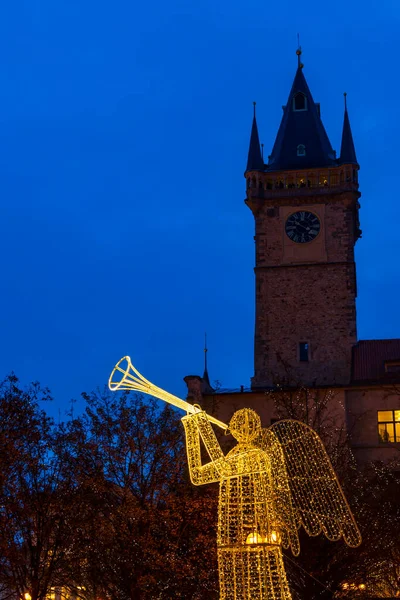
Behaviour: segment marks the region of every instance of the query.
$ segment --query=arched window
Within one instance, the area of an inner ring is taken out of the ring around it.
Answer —
[[[293,101],[293,110],[296,111],[306,111],[307,109],[307,99],[305,95],[303,93],[299,92],[294,96]]]
[[[297,156],[305,156],[306,154],[306,150],[305,145],[301,144],[300,143],[297,147]]]

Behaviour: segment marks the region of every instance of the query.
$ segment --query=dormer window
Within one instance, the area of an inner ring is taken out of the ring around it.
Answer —
[[[297,156],[305,156],[306,154],[306,152],[305,145],[301,144],[300,143],[297,147]]]
[[[307,109],[307,99],[305,95],[303,93],[299,92],[294,96],[293,101],[293,110],[296,111],[306,111]]]

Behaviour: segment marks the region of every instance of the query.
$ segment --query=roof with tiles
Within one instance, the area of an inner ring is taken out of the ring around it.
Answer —
[[[381,383],[387,383],[400,382],[400,339],[386,339],[382,340],[361,340],[353,347],[352,378],[352,383],[372,382]]]

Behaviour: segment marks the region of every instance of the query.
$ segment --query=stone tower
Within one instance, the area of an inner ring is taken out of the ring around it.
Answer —
[[[359,205],[358,166],[347,110],[346,97],[340,157],[336,157],[321,120],[319,104],[314,102],[305,78],[298,50],[298,67],[272,151],[266,165],[261,154],[255,110],[253,121],[246,173],[247,204],[255,217],[255,266],[256,306],[253,390],[264,388],[280,382],[318,386],[346,384],[350,382],[352,349],[356,341],[356,277],[354,255],[354,245],[360,234],[358,214]]]

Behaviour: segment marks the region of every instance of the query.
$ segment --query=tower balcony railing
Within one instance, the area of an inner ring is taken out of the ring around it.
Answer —
[[[332,193],[332,189],[338,192],[358,190],[358,181],[356,168],[351,170],[328,172],[320,172],[292,174],[281,174],[277,177],[269,176],[265,173],[253,174],[246,179],[248,197],[257,198],[267,198],[304,195],[305,196],[327,194]]]

